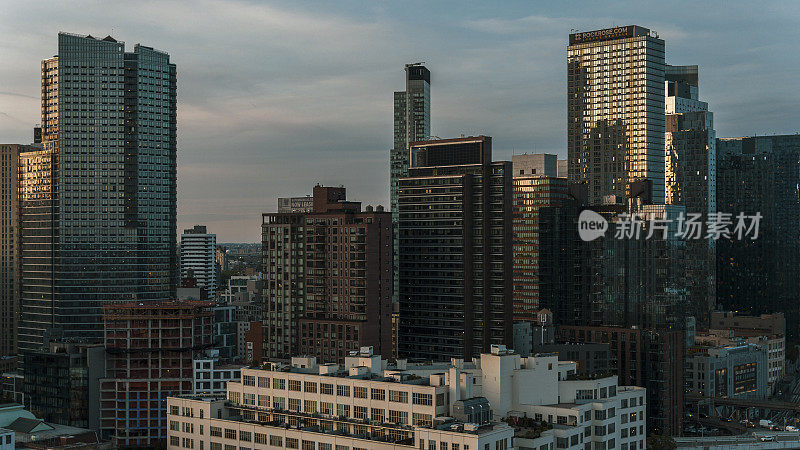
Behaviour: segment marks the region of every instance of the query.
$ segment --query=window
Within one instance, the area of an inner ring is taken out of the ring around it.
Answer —
[[[170,439],[170,445],[175,446],[179,446],[180,444],[180,440],[178,436],[172,436],[171,434]]]
[[[385,390],[383,389],[372,389],[371,392],[371,399],[374,400],[385,400]]]
[[[321,394],[328,395],[333,395],[333,386],[332,384],[322,383],[320,386],[320,390]]]
[[[348,397],[350,396],[350,386],[344,385],[337,385],[337,396],[341,396]]]
[[[372,421],[380,423],[385,422],[385,410],[381,408],[372,408],[371,411],[371,419]]]
[[[222,430],[220,427],[212,426],[210,428],[210,436],[215,437],[222,437]]]
[[[253,393],[244,393],[243,396],[243,403],[246,405],[255,405],[255,394]]]
[[[302,440],[302,450],[315,450],[316,446],[315,447],[315,442],[312,441]]]
[[[172,405],[174,406],[170,406],[170,414],[173,415],[179,415],[179,408],[180,407]]]
[[[289,380],[288,387],[289,391],[301,391],[301,382],[298,380]]]
[[[169,425],[169,429],[172,431],[178,431],[179,429],[179,422],[177,421],[170,421]]]
[[[228,395],[229,400],[235,403],[241,403],[241,394],[240,392],[230,391]]]
[[[258,395],[258,406],[261,407],[269,407],[270,403],[269,398],[269,396],[263,395]]]
[[[288,438],[287,436],[286,441],[286,448],[296,449],[299,448],[299,443],[298,439],[294,438]]]
[[[349,417],[350,413],[350,405],[337,404],[337,416],[344,417]]]
[[[316,393],[317,391],[317,383],[315,382],[304,382],[304,392],[309,393]]]
[[[367,398],[367,388],[365,387],[354,387],[353,393],[354,398],[360,398],[364,399]]]
[[[220,443],[212,442],[210,444],[210,450],[222,450],[222,446]]]
[[[417,405],[430,406],[433,404],[432,394],[413,393],[412,398],[413,404]]]
[[[430,414],[416,413],[416,412],[412,414],[413,425],[426,426],[432,426],[432,415]]]
[[[408,403],[408,392],[403,391],[399,391],[389,390],[389,401],[391,402],[404,403]]]
[[[271,446],[279,447],[283,447],[283,440],[282,436],[270,435],[270,440],[269,442]]]
[[[232,429],[225,429],[225,436],[223,436],[227,439],[231,439],[235,440],[237,435],[236,430]]]
[[[243,375],[242,378],[242,384],[246,386],[255,386],[255,377],[251,375]]]
[[[317,401],[305,400],[304,403],[304,412],[310,414],[316,413],[317,411]]]
[[[408,424],[408,413],[405,411],[401,411],[389,410],[389,422],[393,423],[402,424]]]
[[[284,379],[277,378],[273,378],[273,389],[277,389],[281,390],[286,389],[286,380]]]
[[[268,443],[267,436],[266,434],[262,433],[255,432],[254,435],[254,442],[257,444],[262,444],[266,445]]]
[[[300,399],[293,398],[289,398],[288,407],[289,411],[300,411],[301,405],[301,403]]]
[[[284,410],[286,405],[284,397],[273,397],[272,401],[273,407],[274,409],[283,410]]]
[[[333,450],[332,448],[332,444],[328,443],[319,443],[319,447],[318,445],[319,450]]]
[[[320,405],[320,413],[327,415],[333,415],[334,410],[333,409],[333,403],[329,402],[321,402]]]
[[[251,442],[251,432],[249,431],[241,431],[240,429],[239,434],[239,440],[242,441],[247,442]]]
[[[359,406],[354,406],[353,409],[353,417],[357,419],[366,419],[367,417],[367,407]]]
[[[350,450],[350,448],[346,446],[337,444],[335,447],[335,450]]]
[[[269,388],[270,386],[270,378],[264,377],[258,377],[258,387],[263,388]]]

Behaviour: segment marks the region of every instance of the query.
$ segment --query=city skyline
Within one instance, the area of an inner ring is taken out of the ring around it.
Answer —
[[[361,8],[352,3],[303,9],[287,4],[256,5],[238,2],[206,2],[192,10],[178,3],[132,6],[121,4],[99,11],[71,6],[45,5],[14,5],[0,21],[9,32],[2,43],[8,63],[0,71],[4,84],[0,92],[0,134],[8,143],[32,141],[32,126],[39,122],[39,62],[51,55],[57,31],[113,36],[129,45],[139,41],[167,50],[178,65],[178,181],[179,230],[203,223],[224,242],[257,242],[260,213],[275,211],[275,198],[307,194],[309,184],[346,185],[354,197],[368,204],[389,206],[388,174],[392,121],[392,92],[402,86],[405,63],[425,61],[433,76],[431,134],[445,138],[481,134],[493,136],[495,158],[509,161],[513,152],[548,152],[566,156],[565,47],[570,29],[589,30],[636,23],[656,31],[666,42],[667,60],[672,64],[699,63],[703,76],[703,99],[714,106],[717,137],[795,133],[800,111],[791,76],[794,62],[787,58],[800,9],[790,4],[771,3],[755,18],[745,3],[730,5],[723,11],[702,12],[678,21],[663,20],[664,12],[681,6],[644,3],[632,7],[621,4],[588,5],[579,11],[516,3],[501,10],[479,5],[456,11],[439,3],[421,16],[416,9],[382,5]],[[403,33],[409,23],[418,27],[418,33]],[[446,16],[448,24],[430,27]],[[346,162],[358,158],[358,166]]]

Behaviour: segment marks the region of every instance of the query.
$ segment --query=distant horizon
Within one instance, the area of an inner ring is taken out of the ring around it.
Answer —
[[[364,5],[353,1],[307,4],[279,1],[266,4],[243,1],[203,0],[189,4],[174,1],[134,4],[124,2],[49,4],[1,1],[5,13],[0,22],[6,31],[1,42],[5,63],[0,69],[0,143],[29,143],[34,125],[40,122],[40,61],[57,53],[58,31],[101,37],[110,35],[131,49],[137,43],[167,52],[178,68],[178,233],[199,223],[228,243],[259,243],[261,214],[277,210],[276,197],[306,196],[316,183],[346,186],[349,200],[388,207],[389,151],[392,145],[393,92],[404,88],[404,64],[424,60],[431,73],[431,134],[443,138],[481,134],[492,136],[495,160],[510,160],[513,154],[546,152],[566,158],[566,49],[571,29],[586,31],[634,24],[654,30],[665,40],[668,65],[698,64],[700,73],[700,99],[709,103],[718,137],[800,133],[800,99],[795,74],[800,65],[794,45],[800,36],[800,5],[790,2],[729,2],[711,9],[694,3],[624,2],[584,3],[581,7],[511,1],[500,7],[479,3],[443,2]]]

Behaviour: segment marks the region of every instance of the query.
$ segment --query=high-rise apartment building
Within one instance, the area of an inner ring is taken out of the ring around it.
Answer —
[[[701,214],[701,220],[706,220],[716,211],[716,139],[713,123],[713,113],[708,110],[708,104],[699,100],[698,66],[667,66],[665,87],[666,97],[665,157],[666,203],[685,206],[686,215]],[[709,314],[716,304],[716,268],[715,255],[716,243],[711,238],[687,240],[686,244],[687,296],[691,312],[701,324],[707,324]]]
[[[510,162],[492,162],[491,137],[479,136],[411,143],[409,176],[399,181],[399,239],[402,250],[400,257],[400,308],[399,353],[401,357],[434,359],[463,358],[467,360],[489,349],[490,345],[512,342],[512,301],[513,281],[511,276],[512,258],[512,166]]]
[[[193,394],[194,357],[214,345],[212,333],[213,313],[213,302],[195,301],[166,301],[145,303],[121,303],[109,304],[104,308],[105,316],[106,376],[100,379],[100,432],[103,439],[113,439],[119,447],[154,447],[158,442],[166,439],[167,428],[166,415],[166,397],[178,393]]]
[[[59,33],[57,55],[42,62],[42,149],[20,155],[21,270],[19,348],[32,351],[43,345],[43,335],[50,329],[62,329],[65,336],[103,340],[102,305],[115,302],[144,302],[174,298],[177,278],[176,255],[176,69],[164,52],[137,44],[132,52],[125,52],[124,44],[109,36],[103,39]]]
[[[577,276],[574,263],[581,246],[577,228],[578,204],[570,194],[568,179],[545,176],[517,175],[516,165],[513,180],[513,268],[514,280],[513,297],[514,321],[535,322],[538,309],[547,308],[555,313],[557,323],[561,323],[562,317],[575,317],[574,285]]]
[[[37,147],[15,144],[0,144],[0,197],[2,201],[0,209],[0,236],[2,236],[2,246],[0,250],[0,357],[16,355],[18,347],[17,342],[17,334],[20,310],[19,303],[19,276],[18,272],[19,262],[19,193],[18,189],[19,171],[19,156],[21,152],[35,150]]]
[[[180,270],[182,279],[192,278],[196,279],[196,287],[206,289],[207,294],[213,298],[217,289],[216,235],[208,232],[205,226],[197,225],[192,228],[184,230],[181,236],[180,255]]]
[[[782,312],[786,315],[786,330],[789,337],[797,336],[800,317],[800,228],[797,218],[800,214],[800,194],[797,187],[800,182],[800,135],[775,135],[750,137],[717,139],[717,206],[720,211],[733,214],[733,222],[740,212],[750,216],[760,213],[758,237],[754,239],[738,239],[735,234],[717,241],[717,302],[722,308],[746,314],[756,314]]]
[[[569,177],[571,181],[588,183],[588,205],[612,202],[621,204],[630,194],[629,187],[632,182],[646,180],[652,181],[652,203],[664,203],[664,79],[665,69],[664,42],[648,29],[636,25],[614,28],[570,34],[568,50],[568,141]]]
[[[341,362],[348,352],[367,345],[391,353],[392,273],[392,246],[391,215],[380,206],[362,211],[360,202],[347,201],[345,188],[314,186],[313,213],[264,213],[262,230],[264,325],[263,329],[265,358],[279,359],[294,354],[312,355],[326,362]]]
[[[423,141],[430,138],[430,71],[420,63],[406,64],[405,68],[406,78],[406,91],[394,91],[394,144],[390,156],[390,205],[392,216],[394,238],[393,249],[393,300],[397,302],[399,289],[399,259],[400,250],[397,236],[399,219],[398,212],[399,179],[407,176],[409,167],[409,143],[417,141]]]

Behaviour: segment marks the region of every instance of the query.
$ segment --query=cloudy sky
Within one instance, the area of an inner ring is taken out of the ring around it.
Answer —
[[[714,112],[718,137],[800,132],[800,51],[800,6],[795,2],[704,2],[445,2],[417,1],[258,2],[205,0],[134,2],[18,2],[0,1],[0,143],[30,142],[32,126],[39,121],[39,61],[56,53],[58,30],[124,40],[130,50],[136,42],[169,52],[178,69],[178,148],[179,230],[197,223],[208,225],[221,242],[258,242],[262,212],[275,211],[276,197],[309,194],[313,184],[346,185],[350,199],[369,204],[388,204],[388,158],[392,140],[392,92],[404,88],[403,63],[424,61],[432,72],[432,133],[443,138],[482,133],[493,136],[495,159],[508,159],[515,152],[547,152],[566,155],[566,41],[571,28],[584,31],[634,23],[657,31],[666,42],[668,64],[700,64],[700,94]]]

